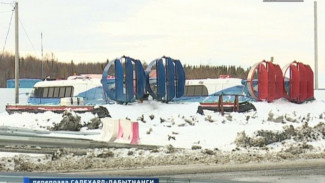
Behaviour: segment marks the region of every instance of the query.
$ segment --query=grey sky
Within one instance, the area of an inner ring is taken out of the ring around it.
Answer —
[[[294,60],[302,61],[314,67],[313,36],[313,0],[306,0],[302,3],[263,3],[263,0],[116,0],[80,0],[76,1],[68,0],[19,0],[20,19],[28,34],[35,49],[30,44],[25,33],[20,27],[20,50],[22,55],[27,54],[40,56],[40,33],[43,32],[44,38],[44,51],[48,53],[53,52],[60,61],[82,61],[89,62],[110,60],[125,55],[148,62],[164,55],[179,59],[184,63],[190,64],[231,65],[240,65],[247,67],[257,62],[275,56],[275,62],[283,66],[287,63]],[[324,31],[325,7],[324,1],[318,1],[319,14],[319,58],[320,62],[325,59],[323,52],[325,43]],[[11,10],[10,6],[0,5],[0,45],[2,49],[10,17],[10,12],[1,12]],[[12,24],[6,50],[14,51],[14,28]],[[324,68],[325,64],[321,63],[319,67]],[[11,2],[4,0],[0,0],[0,2]]]

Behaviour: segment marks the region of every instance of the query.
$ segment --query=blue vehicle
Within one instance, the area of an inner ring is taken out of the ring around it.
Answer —
[[[91,78],[85,75],[83,76],[71,76],[66,80],[58,80],[46,81],[39,82],[35,84],[28,101],[29,104],[36,105],[87,105],[104,104],[106,103],[105,94],[103,90],[102,85],[99,78]]]
[[[179,102],[214,102],[218,101],[218,98],[221,94],[230,96],[231,95],[238,95],[242,97],[240,99],[247,101],[251,100],[247,89],[245,84],[242,79],[236,78],[219,78],[217,79],[208,79],[190,80],[186,80],[185,85],[185,91],[183,96],[177,99],[174,99],[174,101]]]

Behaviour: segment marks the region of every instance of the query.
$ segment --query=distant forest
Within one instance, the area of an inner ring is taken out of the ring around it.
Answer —
[[[45,57],[43,62],[44,74],[45,77],[49,76],[52,78],[57,78],[64,79],[71,75],[75,73],[80,74],[101,74],[104,68],[109,61],[94,63],[83,63],[75,64],[72,60],[70,63],[62,62],[58,61],[53,55]],[[186,75],[186,79],[218,78],[221,75],[230,75],[237,78],[246,78],[248,73],[249,69],[245,69],[239,66],[216,66],[204,65],[194,66],[185,64],[184,67]],[[20,57],[20,78],[42,78],[42,63],[40,59],[32,56],[28,56],[24,57]],[[0,88],[5,88],[7,84],[7,79],[14,79],[15,63],[15,57],[11,54],[5,53],[0,56]],[[143,64],[146,69],[147,64],[143,63]]]

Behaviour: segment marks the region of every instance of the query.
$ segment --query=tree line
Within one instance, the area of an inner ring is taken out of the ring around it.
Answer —
[[[76,64],[72,61],[68,63],[59,61],[53,56],[47,56],[43,61],[37,57],[31,56],[20,57],[19,63],[20,65],[20,72],[19,74],[20,78],[35,78],[42,79],[42,63],[43,65],[43,77],[48,77],[56,79],[65,79],[69,76],[75,74],[102,74],[102,73],[109,60],[102,62],[93,63],[95,62],[80,63]],[[184,64],[184,68],[186,75],[186,79],[218,78],[221,75],[230,75],[236,78],[246,78],[248,73],[249,69],[245,69],[239,66],[219,66],[201,65],[197,66]],[[7,79],[14,79],[15,67],[15,57],[13,54],[5,53],[0,56],[0,88],[7,87]],[[143,66],[146,68],[147,64],[143,62]]]
[[[234,78],[239,78],[243,79],[247,78],[248,73],[250,68],[245,69],[240,66],[227,66],[223,65],[221,66],[201,65],[198,66],[186,65],[187,64],[183,65],[186,75],[186,79],[195,79],[214,78],[219,78],[221,74],[222,75],[229,75]]]

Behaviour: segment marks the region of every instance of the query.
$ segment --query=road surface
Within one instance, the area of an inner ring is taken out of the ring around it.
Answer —
[[[229,183],[252,182],[274,182],[293,183],[308,182],[325,183],[325,160],[321,159],[315,160],[300,160],[283,162],[238,164],[222,165],[189,165],[154,167],[148,167],[132,169],[106,170],[88,170],[81,172],[55,173],[14,173],[0,172],[0,182],[11,183],[22,182],[22,178],[25,176],[32,177],[64,177],[68,178],[75,177],[75,178],[88,177],[156,177],[160,178],[160,182],[216,182]]]

